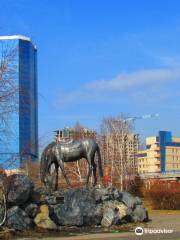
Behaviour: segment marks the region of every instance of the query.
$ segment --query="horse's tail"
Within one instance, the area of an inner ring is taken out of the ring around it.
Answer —
[[[100,176],[102,179],[103,175],[102,162],[101,158],[100,149],[98,145],[97,144],[97,148],[98,162],[98,167]]]

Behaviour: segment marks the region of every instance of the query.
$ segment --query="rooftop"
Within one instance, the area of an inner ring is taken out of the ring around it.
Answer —
[[[34,45],[29,37],[28,37],[21,35],[11,35],[9,36],[0,36],[0,40],[13,40],[14,39],[15,40],[16,39],[28,41],[32,43]]]

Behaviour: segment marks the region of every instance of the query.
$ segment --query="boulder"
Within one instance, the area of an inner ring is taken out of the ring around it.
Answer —
[[[60,226],[82,226],[101,225],[105,227],[109,227],[114,224],[121,224],[129,222],[141,222],[149,220],[148,219],[147,209],[143,208],[141,199],[138,197],[134,197],[129,193],[120,191],[114,188],[93,188],[87,187],[70,189],[63,191],[62,190],[51,192],[47,192],[43,189],[34,189],[33,183],[31,181],[28,177],[20,175],[12,175],[8,182],[9,189],[7,193],[8,201],[8,206],[10,207],[15,204],[17,204],[22,207],[17,206],[8,210],[8,220],[7,222],[8,226],[17,230],[26,230],[32,228],[32,219],[34,219],[34,223],[41,228],[55,230]],[[3,208],[1,213],[1,207],[0,209],[0,218],[3,217]]]
[[[141,197],[140,199],[137,195],[134,199],[135,201],[135,205],[142,205],[142,202]]]
[[[148,221],[148,213],[146,209],[142,206],[141,205],[137,205],[133,212],[132,213],[132,218],[134,222],[139,222]]]
[[[90,211],[86,211],[86,209],[82,210],[84,209],[80,208],[81,214],[83,218],[83,225],[87,226],[92,225],[96,225],[100,224],[102,216],[101,213],[100,213],[98,208],[95,207],[97,206],[92,206],[91,210]]]
[[[35,223],[37,227],[44,228],[42,229],[56,230],[57,228],[56,224],[49,218],[49,213],[48,206],[46,205],[41,205],[40,210],[40,211],[36,216],[34,220]]]
[[[96,208],[91,208],[93,209],[89,212],[85,214],[84,212],[83,214],[83,225],[85,226],[96,225],[100,225],[101,223],[101,221],[103,217],[103,205],[101,204],[99,204],[94,207]]]
[[[94,188],[89,188],[83,187],[85,188],[72,189],[68,190],[65,194],[64,199],[64,210],[70,213],[70,215],[73,214],[78,218],[78,225],[90,225],[95,224],[96,220],[95,218],[96,212],[96,202],[95,197]]]
[[[122,192],[118,191],[120,190],[114,189],[113,190],[113,198],[118,201],[121,201],[122,199]]]
[[[107,208],[107,210],[106,208],[103,214],[103,217],[101,223],[102,226],[105,227],[111,227],[109,226],[113,225],[114,222],[116,218],[117,217],[116,212],[115,210],[111,208]]]
[[[110,200],[112,201],[104,202],[103,207],[103,217],[107,215],[107,209],[112,209],[115,213],[114,219],[112,219],[112,224],[121,224],[126,218],[126,216],[128,216],[132,213],[132,209],[127,207],[125,204],[116,200]],[[109,216],[109,211],[108,214]]]
[[[102,217],[102,215],[96,205],[95,193],[93,188],[80,188],[76,189],[69,189],[64,195],[64,204],[51,205],[51,211],[50,215],[53,220],[59,225],[69,225],[67,226],[76,225],[76,226],[89,225],[100,224]]]
[[[88,188],[78,188],[76,189],[70,189],[66,192],[64,196],[64,200],[65,208],[70,210],[76,208],[76,207],[80,207],[84,212],[85,213],[89,213],[87,212],[91,211],[92,207],[94,207],[96,203],[95,198],[94,189]]]
[[[29,216],[32,218],[34,218],[36,216],[38,209],[38,205],[33,203],[31,203],[27,205],[24,210],[25,210],[25,211],[28,215]]]
[[[79,207],[74,208],[70,210],[71,209],[66,209],[65,205],[63,204],[57,204],[59,205],[54,205],[50,206],[50,217],[57,225],[72,226],[82,226],[83,224],[83,217],[81,211]]]
[[[122,192],[122,196],[121,201],[129,208],[133,208],[131,209],[135,208],[136,203],[137,199],[136,201],[135,197],[133,197],[130,193],[126,192]]]
[[[7,195],[7,202],[11,205],[22,205],[28,201],[33,191],[34,185],[30,178],[24,175],[15,174],[10,176],[7,179],[6,189]]]
[[[47,194],[43,189],[39,188],[34,188],[32,193],[31,196],[31,202],[35,203],[36,204],[41,205],[46,203],[45,198]]]
[[[134,197],[129,193],[125,192],[121,192],[114,188],[78,188],[76,189],[71,189],[67,190],[64,194],[64,203],[60,204],[54,204],[57,202],[54,195],[47,198],[50,205],[50,216],[53,221],[58,225],[62,225],[73,226],[73,225],[80,226],[97,225],[101,224],[107,227],[113,224],[121,224],[127,222],[144,221],[143,210],[140,208],[142,203],[141,199],[138,197]]]
[[[96,203],[107,201],[114,200],[121,201],[122,197],[122,193],[118,190],[115,188],[110,187],[106,188],[97,188],[95,189],[95,193]]]
[[[95,191],[95,195],[96,203],[98,203],[106,201],[112,200],[114,199],[113,194],[113,188],[96,188]]]
[[[33,223],[31,219],[29,217],[26,212],[21,209],[20,207],[16,206],[15,206],[11,208],[7,211],[7,216],[6,223],[7,227],[12,228],[10,229],[20,230],[18,231],[28,230],[32,228],[33,227]]]
[[[124,203],[120,202],[116,201],[118,200],[111,201],[113,200],[107,202],[106,201],[103,205],[104,212],[107,208],[110,208],[117,211],[118,214],[120,219],[122,219],[127,213],[128,208]]]
[[[97,204],[95,210],[96,216],[99,216],[102,220],[103,214],[103,209],[104,211],[103,206],[103,204],[101,203],[102,204]]]

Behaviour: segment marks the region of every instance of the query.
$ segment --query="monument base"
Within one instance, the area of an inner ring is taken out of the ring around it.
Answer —
[[[85,187],[62,190],[49,193],[42,189],[35,189],[33,183],[27,176],[13,175],[11,178],[11,185],[7,185],[7,214],[5,224],[8,228],[22,231],[32,229],[38,227],[46,229],[55,230],[60,229],[60,226],[76,226],[80,227],[85,226],[94,226],[98,225],[104,227],[109,227],[113,225],[121,225],[127,223],[143,222],[148,221],[148,211],[143,207],[141,199],[133,196],[127,192],[122,192],[115,188],[109,187],[111,188]]]

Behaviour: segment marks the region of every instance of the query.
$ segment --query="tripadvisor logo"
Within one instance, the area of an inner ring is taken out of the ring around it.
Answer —
[[[138,235],[143,235],[143,231],[144,232],[142,227],[136,227],[135,230],[135,234]]]
[[[135,234],[138,235],[148,234],[146,233],[151,234],[166,234],[173,233],[173,229],[156,229],[144,228],[144,229],[141,227],[136,227],[135,230]]]

